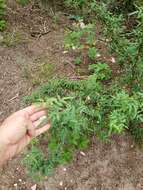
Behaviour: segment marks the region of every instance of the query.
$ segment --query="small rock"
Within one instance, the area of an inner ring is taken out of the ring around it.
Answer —
[[[62,181],[58,184],[61,186],[63,186],[63,181]]]
[[[19,185],[16,183],[15,182],[14,187],[17,187]]]
[[[17,180],[20,182],[22,182],[22,179]]]
[[[114,57],[112,57],[111,60],[112,63],[116,63],[116,61]]]
[[[4,112],[0,112],[0,117],[3,113]]]
[[[37,189],[37,185],[36,184],[32,186],[31,189],[32,190],[36,190]]]

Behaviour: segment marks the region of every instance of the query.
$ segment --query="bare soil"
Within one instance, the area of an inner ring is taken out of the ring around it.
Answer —
[[[74,162],[66,167],[58,168],[54,176],[51,177],[48,181],[44,182],[46,190],[60,190],[64,189],[71,190],[143,190],[143,167],[142,163],[143,155],[142,151],[137,148],[133,143],[132,139],[127,135],[120,137],[114,137],[112,142],[107,144],[100,141],[93,137],[92,145],[89,150],[85,151],[85,155],[81,152],[77,153],[76,157]],[[60,185],[64,182],[61,188]]]
[[[72,64],[73,56],[64,52],[63,43],[65,27],[71,22],[60,12],[57,13],[59,19],[55,21],[51,16],[35,7],[29,6],[22,8],[12,1],[9,1],[8,20],[9,25],[6,32],[9,33],[16,31],[25,35],[25,41],[16,43],[11,47],[1,44],[0,49],[0,122],[10,114],[23,107],[22,103],[22,98],[29,94],[38,87],[33,84],[33,80],[36,80],[31,73],[36,71],[35,69],[44,63],[49,63],[55,66],[55,71],[50,78],[53,78],[63,76],[73,77],[75,74],[74,65]],[[111,143],[104,143],[94,138],[93,138],[91,147],[84,152],[77,152],[74,161],[68,165],[59,167],[52,176],[40,182],[35,182],[29,177],[25,168],[21,162],[23,155],[23,153],[8,163],[0,172],[1,176],[0,181],[0,190],[29,190],[36,184],[36,190],[143,190],[143,152],[134,143],[133,139],[127,134],[120,137],[116,136]],[[105,47],[104,50],[104,57],[110,59],[106,53]],[[51,31],[44,35],[43,31]],[[45,79],[48,81],[49,78]]]

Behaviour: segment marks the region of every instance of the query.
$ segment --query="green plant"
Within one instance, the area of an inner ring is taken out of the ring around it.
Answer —
[[[71,49],[75,52],[78,52],[79,57],[76,57],[74,61],[75,65],[83,65],[86,56],[87,57],[89,58],[88,63],[89,65],[91,60],[92,63],[96,62],[97,54],[98,52],[95,46],[96,45],[96,41],[95,28],[94,24],[89,24],[85,25],[83,21],[84,20],[79,20],[79,22],[78,24],[74,26],[74,31],[71,31],[66,34],[65,39],[65,48],[70,49]]]
[[[82,61],[81,58],[82,57],[76,57],[75,61],[74,59],[75,65],[80,65]]]
[[[41,169],[42,169],[42,167],[44,163],[44,154],[39,150],[41,149],[39,149],[34,146],[32,146],[31,151],[29,154],[28,153],[24,159],[23,163],[27,165],[29,169],[31,176],[32,176],[37,180],[39,180],[41,177],[40,173],[43,171],[40,171],[37,170]],[[38,176],[37,172],[38,171],[39,175]]]
[[[75,59],[75,63],[81,66],[83,65],[85,56],[89,67],[89,76],[82,80],[75,80],[61,79],[51,80],[34,93],[30,97],[26,97],[26,101],[30,103],[35,102],[43,102],[47,108],[49,120],[51,123],[51,127],[48,136],[48,142],[44,152],[39,153],[41,156],[38,162],[34,165],[27,162],[28,166],[33,173],[38,172],[47,175],[60,164],[64,164],[72,159],[75,151],[87,148],[90,143],[91,136],[95,135],[104,140],[108,140],[112,134],[120,134],[127,130],[139,141],[143,136],[143,131],[141,127],[143,120],[143,94],[142,90],[143,84],[143,72],[142,68],[143,60],[143,8],[134,6],[135,11],[130,13],[131,8],[127,9],[129,16],[135,16],[136,24],[129,29],[125,24],[126,18],[125,10],[117,12],[112,10],[111,3],[116,1],[106,1],[102,2],[93,0],[84,2],[76,0],[77,1],[68,1],[68,3],[77,9],[82,8],[88,3],[88,13],[91,17],[93,19],[93,15],[100,20],[103,31],[104,43],[106,43],[111,52],[116,56],[116,61],[120,69],[120,73],[117,72],[112,75],[112,71],[108,63],[102,60],[100,62],[97,58],[97,52],[99,51],[96,46],[97,45],[95,20],[92,21],[92,25],[89,21],[85,24],[84,20],[78,20],[76,25],[65,35],[65,47],[79,56]],[[31,152],[31,157],[38,160],[37,148],[35,153]],[[125,4],[125,2],[120,1],[120,6]],[[104,39],[108,38],[108,43]]]
[[[111,76],[112,71],[111,70],[109,66],[107,64],[98,62],[95,64],[93,64],[89,66],[89,70],[93,72],[97,77],[97,79],[102,80],[106,80],[110,78]]]
[[[66,36],[65,37],[65,48],[71,49],[69,48],[76,49],[81,49],[85,48],[84,45],[91,46],[95,44],[95,26],[92,24],[83,25],[85,26],[83,28],[82,25],[80,25],[82,22],[84,24],[81,19],[81,21],[79,21],[79,24],[78,26],[77,24],[74,28],[73,27],[74,31],[68,32]]]
[[[49,79],[52,79],[50,78],[54,77],[56,68],[54,64],[48,63],[47,64],[47,60],[46,60],[42,63],[40,63],[42,64],[38,66],[32,74],[29,75],[31,75],[32,83],[33,85],[37,85],[41,84],[45,82]]]
[[[5,22],[4,18],[6,7],[6,1],[4,0],[0,0],[0,31],[3,31],[5,29],[6,25],[6,20]]]
[[[143,103],[141,104],[143,100],[143,94],[136,94],[131,96],[125,91],[118,89],[115,90],[112,86],[109,91],[101,82],[104,78],[100,77],[100,72],[103,73],[102,69],[98,69],[94,68],[95,73],[94,73],[86,80],[80,81],[58,80],[51,80],[48,84],[44,86],[30,97],[26,97],[28,102],[44,102],[48,110],[48,116],[51,123],[51,128],[49,134],[47,150],[48,154],[48,158],[47,159],[46,154],[42,160],[42,165],[40,164],[41,160],[36,171],[41,172],[45,175],[50,174],[52,170],[60,164],[63,164],[71,160],[76,149],[85,149],[90,143],[90,136],[94,134],[98,136],[103,139],[107,139],[112,133],[121,133],[129,127],[130,122],[134,123],[135,122],[141,123],[143,120],[143,115],[141,114],[143,110]],[[35,172],[35,166],[27,164],[31,171]],[[108,73],[108,67],[103,66],[105,73]],[[33,157],[37,156],[31,153]]]
[[[29,4],[30,2],[30,0],[17,0],[17,1],[20,5],[25,6]]]
[[[65,4],[68,6],[76,8],[80,8],[85,4],[86,0],[65,0]]]
[[[18,31],[14,31],[11,33],[5,33],[3,37],[2,44],[3,44],[9,47],[14,47],[18,45],[20,45],[27,42],[28,41],[25,35],[25,34],[22,33]]]
[[[114,14],[111,12],[106,4],[100,4],[93,2],[91,8],[96,11],[98,19],[99,18],[100,18],[105,29],[104,30],[104,34],[109,40],[109,46],[112,52],[116,53],[117,57],[117,62],[120,64],[123,75],[119,76],[118,79],[119,84],[123,89],[126,85],[126,88],[128,88],[130,94],[136,93],[134,94],[136,94],[141,91],[143,83],[142,84],[143,78],[142,66],[143,60],[143,50],[142,46],[143,42],[142,40],[143,38],[142,33],[143,35],[143,10],[142,6],[138,7],[139,6],[134,6],[135,11],[129,14],[132,19],[136,19],[136,25],[133,26],[130,31],[127,30],[125,25],[124,24],[124,20],[123,16],[115,13]],[[130,125],[129,130],[136,140],[141,142],[142,140],[141,139],[143,136],[142,128],[138,127],[138,124],[141,123],[141,119],[139,123],[139,121],[134,122],[130,121],[129,123]],[[122,121],[127,121],[128,118],[132,116],[131,111],[127,118],[126,119],[123,115]],[[137,100],[134,106],[135,110],[139,105],[137,106],[140,102],[141,101]],[[118,112],[114,112],[112,118],[114,118],[117,114],[118,116]],[[132,113],[136,113],[136,111],[134,111],[132,109]],[[132,106],[131,102],[128,102],[129,106],[131,104]],[[131,11],[129,8],[127,12]],[[124,126],[124,122],[123,122],[122,126]],[[122,115],[121,112],[120,115]],[[121,83],[119,82],[122,81]]]
[[[97,49],[94,47],[90,48],[89,47],[88,54],[89,58],[91,58],[92,60],[96,60],[95,59],[97,55]]]

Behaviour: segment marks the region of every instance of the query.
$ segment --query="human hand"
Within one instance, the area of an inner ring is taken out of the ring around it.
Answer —
[[[40,128],[37,128],[37,126],[39,122],[38,121],[41,117],[46,115],[46,113],[45,109],[35,105],[28,107],[13,114],[5,120],[0,128],[0,157],[1,157],[0,161],[0,165],[1,165],[6,161],[10,159],[21,151],[22,151],[25,146],[28,145],[32,138],[38,136],[43,133],[47,131],[50,127],[49,123]]]

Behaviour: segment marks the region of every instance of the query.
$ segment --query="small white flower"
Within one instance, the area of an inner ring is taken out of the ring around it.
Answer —
[[[86,26],[81,20],[80,22],[80,26],[83,30]]]
[[[87,99],[88,101],[91,100],[90,96],[87,96]]]

